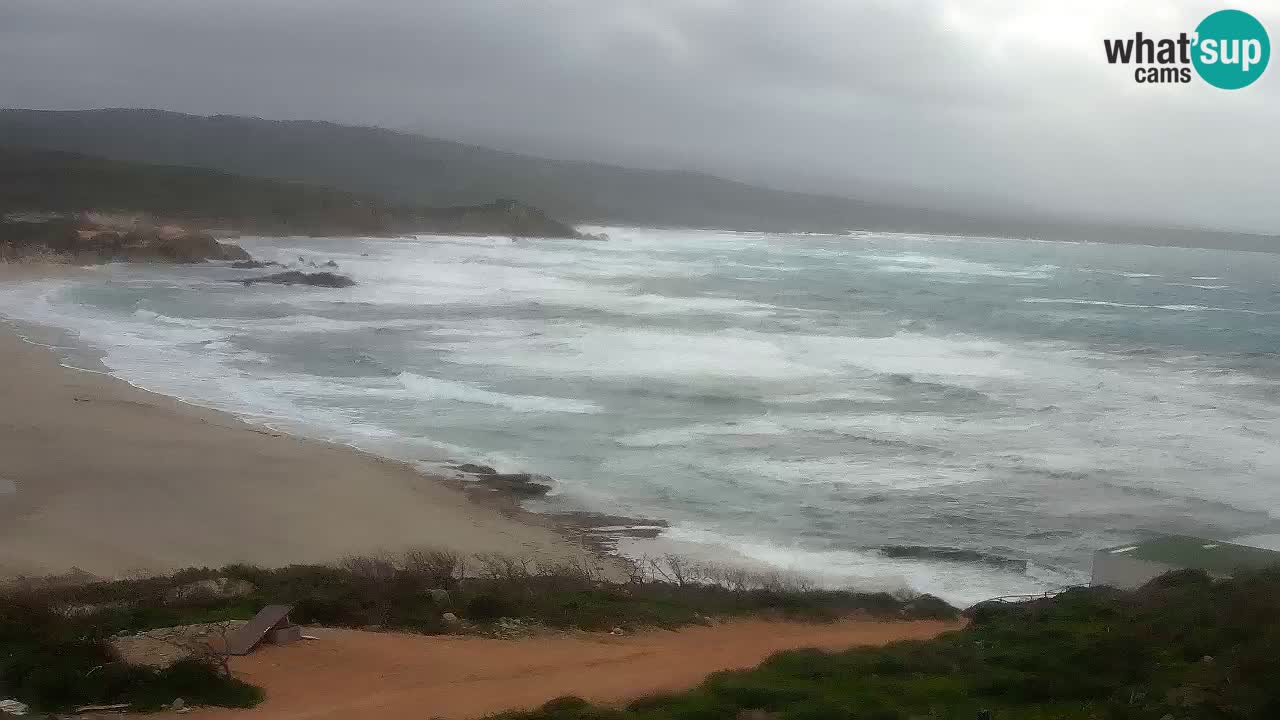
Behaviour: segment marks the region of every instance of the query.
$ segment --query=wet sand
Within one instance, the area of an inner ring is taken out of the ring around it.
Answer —
[[[468,553],[502,552],[549,559],[598,561],[587,545],[558,532],[547,523],[527,522],[497,503],[478,503],[448,482],[423,475],[411,467],[346,448],[276,433],[223,414],[142,390],[107,375],[62,367],[54,352],[22,340],[9,325],[0,324],[0,579],[81,571],[108,577],[241,562],[272,566],[303,562],[332,562],[349,555],[424,546],[444,547]],[[75,268],[0,264],[0,283],[75,272]]]

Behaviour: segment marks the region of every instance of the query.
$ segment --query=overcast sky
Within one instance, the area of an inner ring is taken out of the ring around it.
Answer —
[[[1130,68],[1105,63],[1102,38],[1191,32],[1205,15],[1228,5],[1192,0],[824,0],[0,0],[0,106],[37,108],[152,107],[202,114],[225,113],[380,125],[547,155],[651,167],[696,169],[779,187],[913,199],[936,205],[939,195],[977,204],[1280,232],[1280,66],[1243,91],[1220,91],[1196,79],[1189,85],[1138,85]],[[1232,5],[1258,16],[1275,40],[1280,34],[1280,2],[1249,0]]]

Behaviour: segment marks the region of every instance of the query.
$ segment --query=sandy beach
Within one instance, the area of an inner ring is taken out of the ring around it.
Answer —
[[[75,569],[106,577],[242,562],[263,565],[336,561],[344,556],[417,546],[439,546],[469,553],[499,552],[552,559],[590,558],[585,547],[548,527],[522,521],[496,508],[470,500],[464,492],[407,466],[339,446],[313,442],[251,426],[232,417],[135,388],[108,375],[63,368],[54,352],[21,339],[11,326],[0,324],[0,495],[0,578],[65,573]],[[0,283],[76,269],[0,264]]]

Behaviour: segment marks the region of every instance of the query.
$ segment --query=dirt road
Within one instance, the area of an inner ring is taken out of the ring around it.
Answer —
[[[907,639],[926,639],[961,625],[937,621],[895,622],[848,620],[832,624],[809,624],[752,620],[672,631],[653,631],[625,636],[578,633],[513,640],[447,636],[443,637],[322,629],[306,631],[320,638],[279,647],[266,646],[232,664],[237,675],[266,689],[268,700],[254,711],[200,710],[188,716],[218,720],[318,720],[474,718],[509,709],[533,708],[554,697],[574,695],[601,702],[618,702],[659,692],[692,687],[714,671],[754,666],[779,650],[806,647],[841,649],[859,645],[880,645]]]

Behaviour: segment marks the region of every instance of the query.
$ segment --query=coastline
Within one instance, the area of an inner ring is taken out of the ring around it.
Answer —
[[[138,388],[107,374],[66,368],[54,351],[24,340],[6,323],[0,327],[0,470],[0,579],[82,572],[103,578],[236,563],[276,566],[298,563],[333,563],[346,556],[433,546],[468,554],[503,553],[552,562],[591,563],[612,574],[617,564],[599,552],[600,544],[549,517],[522,511],[518,503],[455,478],[427,475],[408,465],[343,446],[292,436],[247,424],[232,416]],[[78,272],[74,266],[0,264],[0,283]]]

